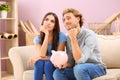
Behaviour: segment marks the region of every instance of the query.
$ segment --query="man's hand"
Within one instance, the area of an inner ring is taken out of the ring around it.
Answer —
[[[71,68],[75,65],[73,64],[72,64],[68,62],[66,64],[60,65],[53,65],[56,67],[60,69],[69,68],[67,67]]]
[[[72,28],[74,29],[70,29],[68,32],[68,35],[70,39],[75,39],[76,38],[78,33],[78,29],[76,28]]]
[[[54,65],[56,68],[63,69],[67,67],[67,63],[63,65]]]

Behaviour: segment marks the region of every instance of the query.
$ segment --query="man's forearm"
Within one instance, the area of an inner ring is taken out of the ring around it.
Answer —
[[[80,59],[80,58],[82,54],[82,52],[78,44],[78,42],[76,38],[72,38],[71,40],[72,52],[73,56],[75,60],[75,61],[79,59]]]

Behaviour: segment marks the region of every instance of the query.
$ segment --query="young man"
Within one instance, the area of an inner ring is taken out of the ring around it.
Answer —
[[[63,21],[65,26],[68,31],[67,33],[68,33],[67,43],[66,47],[67,53],[69,57],[68,63],[64,65],[63,65],[55,70],[53,75],[54,79],[55,80],[90,80],[92,79],[106,74],[106,67],[102,61],[101,58],[97,40],[95,33],[93,31],[86,29],[82,27],[83,25],[83,18],[82,14],[78,11],[74,9],[70,8],[63,10]]]

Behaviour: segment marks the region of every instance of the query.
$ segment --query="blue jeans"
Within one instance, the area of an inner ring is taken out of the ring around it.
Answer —
[[[92,79],[106,74],[106,72],[105,68],[99,65],[88,63],[84,63],[86,64],[78,64],[73,67],[75,68],[70,68],[60,69],[56,69],[53,74],[54,80],[92,80]]]
[[[53,72],[55,69],[54,65],[48,60],[44,61],[46,60],[39,60],[35,63],[34,68],[34,80],[42,80],[43,76],[43,74],[45,74],[46,80],[54,80],[53,77]]]

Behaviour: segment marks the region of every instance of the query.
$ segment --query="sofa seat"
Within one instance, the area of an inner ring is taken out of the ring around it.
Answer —
[[[107,74],[103,76],[93,79],[94,80],[120,80],[120,69],[107,69]],[[24,71],[23,76],[23,80],[34,80],[33,77],[34,74],[32,73],[35,71],[31,70],[26,70],[28,71]],[[43,80],[45,80],[45,76],[44,75]]]
[[[34,75],[33,77],[34,73],[34,70],[27,70],[23,72],[23,80],[34,80]]]
[[[26,70],[25,72],[24,70],[23,76],[23,80],[34,80],[34,75],[33,77],[34,73],[34,70]],[[43,80],[45,80],[45,76],[43,74]]]
[[[107,74],[103,76],[93,79],[94,80],[120,80],[120,69],[107,69]]]

